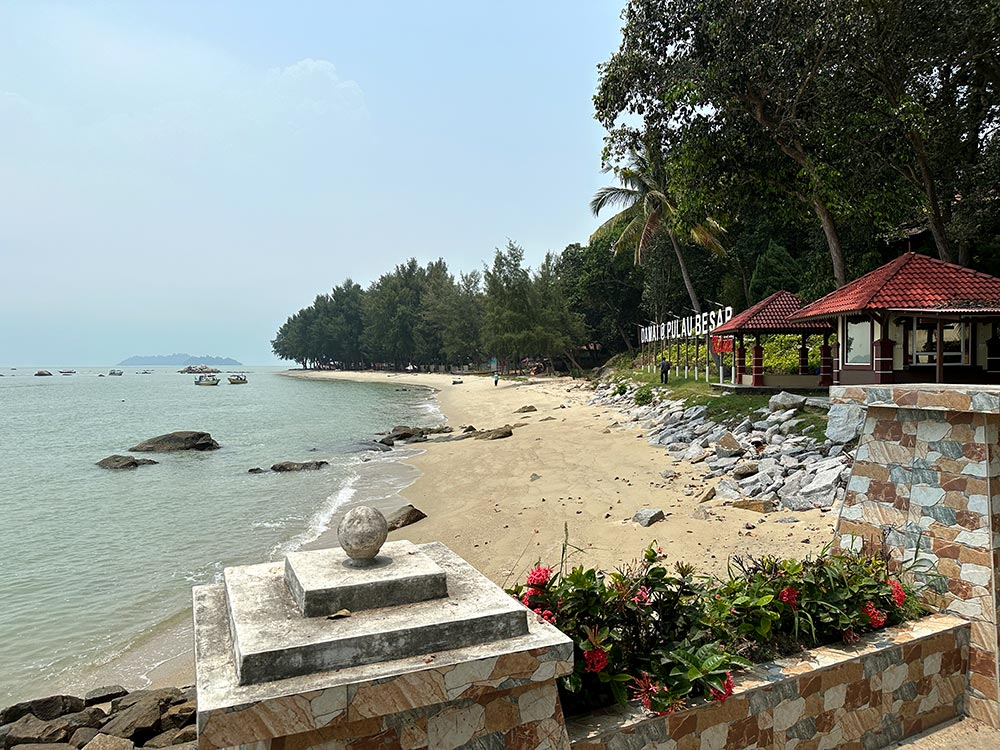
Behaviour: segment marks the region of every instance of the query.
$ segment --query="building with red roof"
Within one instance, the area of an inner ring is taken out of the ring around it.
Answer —
[[[919,254],[909,252],[790,314],[788,321],[802,323],[827,321],[836,327],[839,365],[834,374],[834,383],[851,384],[911,382],[1000,383],[1000,340],[997,329],[1000,322],[1000,278]]]
[[[803,307],[803,301],[796,294],[786,291],[778,291],[735,316],[712,331],[712,336],[732,336],[736,338],[736,383],[748,386],[770,388],[814,388],[818,385],[827,386],[832,383],[832,363],[829,340],[834,328],[827,320],[790,320],[791,316]],[[764,375],[762,337],[777,334],[798,334],[802,337],[799,349],[799,375]],[[819,381],[810,371],[808,362],[809,350],[809,338],[813,335],[823,335]],[[745,336],[753,336],[755,341],[752,352],[752,366],[750,374],[746,374],[746,357]]]

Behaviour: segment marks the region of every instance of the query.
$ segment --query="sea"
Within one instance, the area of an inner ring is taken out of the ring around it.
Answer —
[[[155,665],[123,657],[154,635],[190,620],[191,586],[220,580],[224,567],[274,560],[315,540],[355,504],[367,503],[388,510],[401,504],[398,492],[416,478],[416,470],[400,462],[416,450],[366,451],[376,434],[397,424],[437,424],[443,421],[431,390],[393,384],[291,378],[274,368],[246,367],[247,385],[230,385],[224,374],[218,387],[195,387],[195,376],[176,372],[176,368],[127,368],[122,376],[108,376],[109,368],[76,368],[75,374],[35,377],[35,368],[2,368],[0,376],[0,705],[88,684],[88,676],[120,660],[139,672]],[[177,430],[206,430],[222,445],[216,451],[137,455],[152,458],[160,463],[126,471],[103,470],[94,464],[150,437]],[[319,471],[251,474],[247,470],[286,460],[330,462]],[[143,674],[123,674],[122,681],[141,687]]]

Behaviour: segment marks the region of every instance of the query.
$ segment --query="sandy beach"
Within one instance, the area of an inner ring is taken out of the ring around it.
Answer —
[[[587,405],[592,393],[583,381],[560,378],[501,380],[497,387],[489,377],[468,376],[455,386],[450,375],[355,372],[289,372],[294,377],[365,380],[436,388],[440,408],[453,428],[471,424],[480,429],[519,424],[511,438],[491,441],[471,440],[422,445],[426,451],[408,460],[422,475],[402,493],[404,499],[428,514],[426,519],[392,533],[390,539],[445,543],[500,585],[511,585],[537,561],[557,565],[567,533],[570,549],[567,559],[570,564],[611,568],[638,557],[649,543],[663,548],[668,562],[689,561],[702,574],[724,574],[730,555],[748,553],[799,557],[819,551],[832,540],[834,515],[817,510],[799,513],[783,512],[766,515],[712,505],[712,516],[693,518],[707,481],[704,466],[675,462],[663,450],[649,445],[638,430],[612,426],[621,416],[612,410]],[[645,529],[628,520],[643,507],[662,508],[667,518]],[[336,543],[333,528],[310,546],[329,546]],[[667,481],[660,474],[665,468],[679,473]],[[515,411],[529,404],[538,410],[518,415]],[[781,517],[794,517],[796,523],[776,523]]]

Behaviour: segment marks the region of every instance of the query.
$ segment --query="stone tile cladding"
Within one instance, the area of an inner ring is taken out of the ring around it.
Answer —
[[[662,717],[650,717],[631,707],[571,720],[568,727],[573,750],[742,750],[752,748],[811,750],[874,750],[962,715],[964,705],[971,624],[957,617],[938,614],[908,625],[868,636],[853,647],[823,647],[734,676],[735,691],[724,703],[703,704]]]
[[[302,692],[212,713],[199,729],[199,748],[242,748],[249,750],[280,750],[397,748],[401,750],[424,748],[548,748],[565,750],[569,747],[554,678],[572,671],[572,646],[536,649],[442,666],[361,683]]]
[[[860,404],[868,410],[838,524],[838,543],[843,547],[857,549],[864,543],[879,545],[884,540],[895,560],[911,560],[916,554],[934,564],[939,577],[928,579],[927,603],[971,621],[970,672],[966,713],[995,727],[1000,727],[1000,705],[998,661],[998,571],[1000,567],[1000,451],[997,434],[1000,423],[1000,388],[985,386],[900,385],[865,387],[831,387],[831,402]]]

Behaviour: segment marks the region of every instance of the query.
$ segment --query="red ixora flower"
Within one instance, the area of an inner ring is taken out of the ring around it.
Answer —
[[[639,677],[633,679],[633,684],[630,689],[631,689],[633,699],[640,701],[643,706],[647,711],[651,711],[652,700],[654,695],[662,690],[662,686],[656,684],[648,673],[643,672]]]
[[[857,642],[861,638],[857,633],[850,629],[843,631],[842,637],[845,644],[852,644]]]
[[[634,603],[647,606],[651,603],[650,600],[649,592],[646,586],[640,586],[635,596],[631,599]]]
[[[885,623],[887,619],[887,614],[884,612],[876,608],[872,601],[868,601],[862,608],[862,613],[868,616],[871,626],[876,629],[882,627]]]
[[[724,702],[727,698],[733,694],[734,688],[734,683],[730,672],[726,672],[726,678],[723,683],[723,690],[721,691],[715,689],[711,689],[711,698],[719,703]]]
[[[799,590],[790,586],[783,589],[778,596],[779,600],[788,604],[794,612],[797,608],[798,604]]]
[[[607,652],[602,648],[595,648],[584,652],[584,656],[586,664],[586,671],[591,672],[598,673],[604,670],[608,663]]]
[[[537,566],[527,573],[526,583],[530,586],[545,586],[549,581],[554,569],[544,566]]]
[[[524,593],[520,601],[526,607],[531,607],[530,599],[531,597],[543,594],[544,592],[540,589],[529,587]]]
[[[554,613],[550,610],[543,610],[540,608],[536,608],[532,611],[544,620],[549,623],[555,623],[555,617]]]
[[[903,606],[906,598],[906,594],[901,584],[897,581],[889,579],[888,584],[892,591],[891,597],[898,608],[899,607]]]

